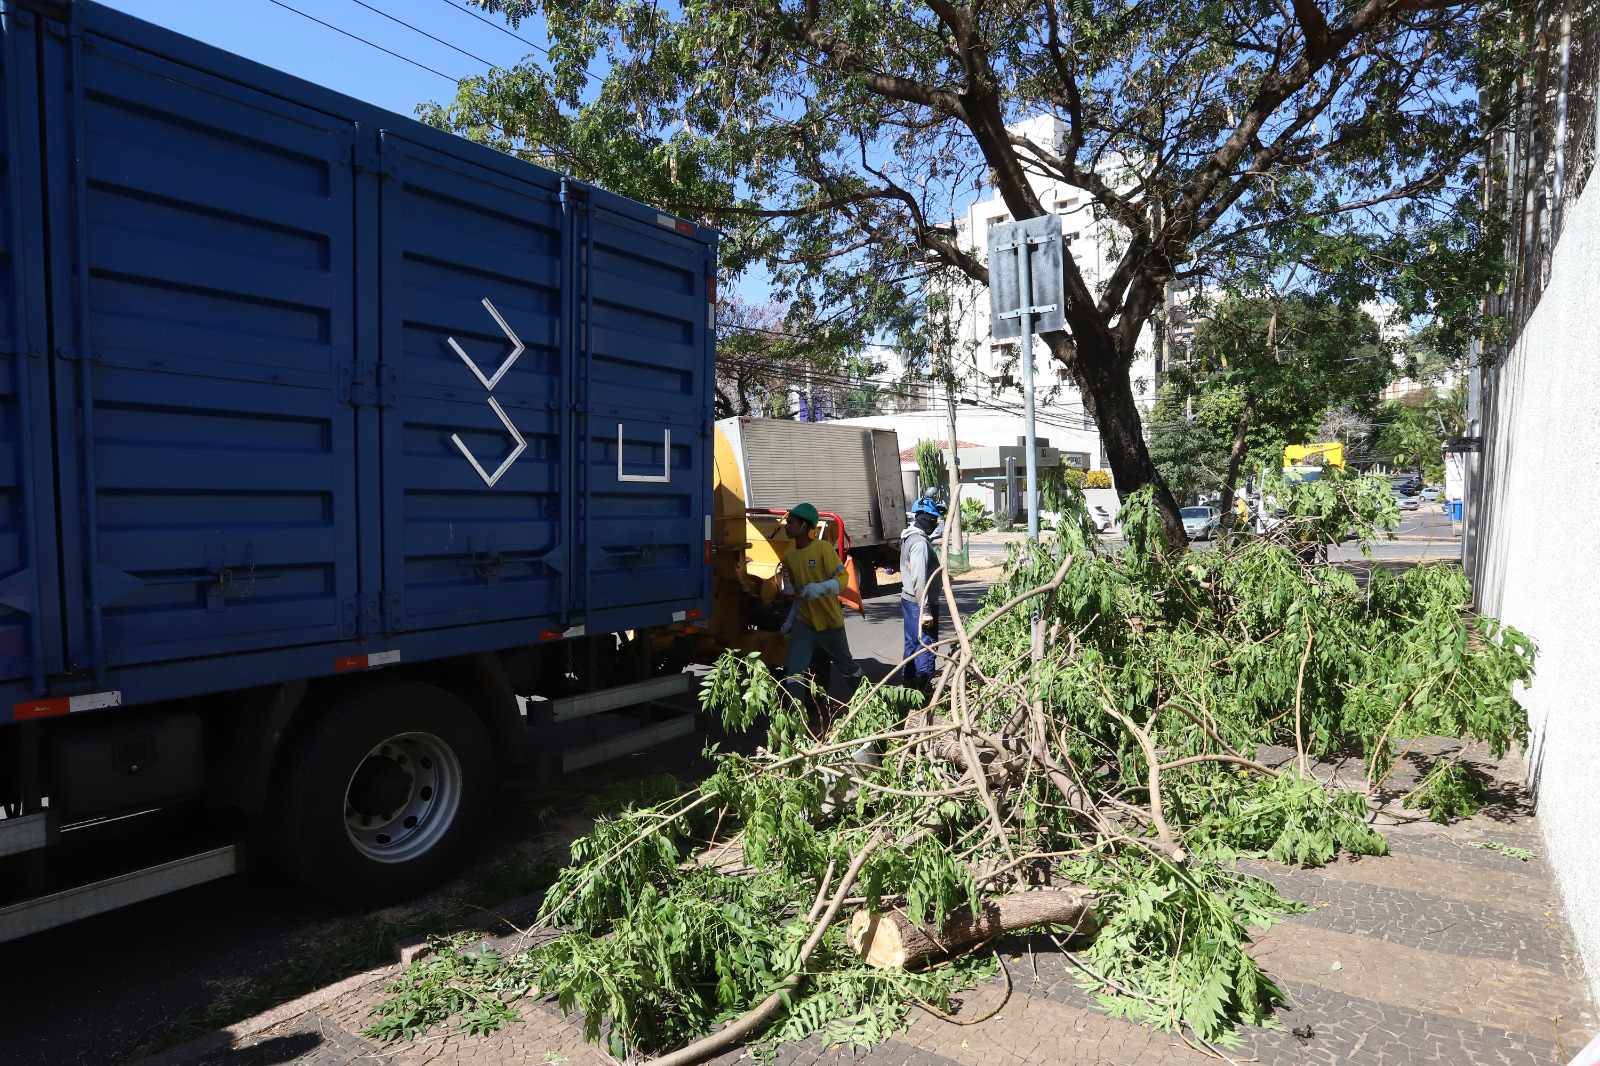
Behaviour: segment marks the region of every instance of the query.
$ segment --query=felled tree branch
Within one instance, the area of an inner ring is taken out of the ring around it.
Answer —
[[[945,917],[942,929],[930,924],[918,926],[899,910],[882,914],[860,909],[851,919],[848,936],[851,947],[875,968],[916,969],[934,960],[1000,935],[1040,926],[1067,927],[1075,933],[1092,934],[1098,926],[1094,908],[1097,894],[1079,889],[1046,889],[1012,894],[985,902],[977,916],[963,906]]]
[[[723,1029],[674,1052],[649,1060],[656,1066],[691,1066],[704,1061],[760,1030],[779,1012],[802,981],[811,955],[834,919],[863,865],[884,839],[880,834],[875,836],[856,854],[822,916],[816,920],[811,934],[801,949],[794,972],[784,979],[780,986],[756,1007]]]

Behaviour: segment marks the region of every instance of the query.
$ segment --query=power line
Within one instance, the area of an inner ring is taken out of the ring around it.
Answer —
[[[486,66],[493,67],[495,64],[413,25],[362,0],[351,0],[356,4],[447,47],[452,49]]]
[[[272,4],[308,19],[318,24],[359,42],[367,45],[428,72],[457,84],[462,80],[451,76],[399,53],[377,44],[358,35],[315,17],[280,0],[267,0]]]
[[[534,49],[548,58],[550,54],[548,49],[523,37],[501,24],[467,8],[460,7],[451,0],[442,0],[446,4],[457,11],[471,16]],[[585,65],[582,69],[592,78],[604,82],[604,78]]]
[[[465,13],[548,56],[548,50],[520,36],[507,27],[467,8],[460,7],[451,0],[441,0],[448,6],[460,12]]]

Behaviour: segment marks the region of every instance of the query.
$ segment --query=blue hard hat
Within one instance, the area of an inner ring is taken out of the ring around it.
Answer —
[[[912,508],[912,514],[925,513],[938,517],[942,515],[942,510],[934,499],[928,495],[917,499]]]

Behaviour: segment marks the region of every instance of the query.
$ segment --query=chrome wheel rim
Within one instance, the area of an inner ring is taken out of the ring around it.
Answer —
[[[416,732],[397,735],[375,745],[362,760],[348,781],[344,801],[344,824],[350,840],[364,857],[382,863],[402,863],[421,856],[440,842],[452,824],[461,804],[462,776],[459,761],[450,746],[432,734]]]

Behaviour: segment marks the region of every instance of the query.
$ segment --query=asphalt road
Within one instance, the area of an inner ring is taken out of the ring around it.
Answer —
[[[1401,523],[1392,540],[1380,536],[1371,546],[1371,559],[1378,561],[1417,561],[1457,560],[1460,556],[1461,538],[1439,504],[1422,503],[1417,511],[1402,512]],[[969,543],[973,560],[1004,560],[1008,542],[1021,539],[1021,535],[989,533],[973,537]],[[1329,562],[1358,563],[1366,558],[1352,541],[1329,552]],[[1124,542],[1114,533],[1101,536],[1106,546],[1121,547]],[[1195,550],[1209,550],[1210,542],[1201,541],[1194,544]]]

